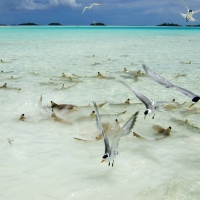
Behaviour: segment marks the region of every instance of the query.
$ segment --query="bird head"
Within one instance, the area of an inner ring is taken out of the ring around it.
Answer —
[[[200,97],[199,96],[195,96],[192,100],[192,102],[190,106],[189,107],[189,108],[193,106],[194,104],[200,100]]]
[[[109,154],[107,153],[103,155],[101,163],[103,163],[109,156]]]
[[[189,13],[192,13],[192,10],[189,10]]]
[[[144,112],[145,117],[144,115],[144,120],[146,118],[147,114],[151,113],[151,111],[152,110],[148,109]]]

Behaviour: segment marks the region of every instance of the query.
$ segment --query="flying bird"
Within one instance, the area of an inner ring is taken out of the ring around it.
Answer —
[[[170,82],[166,79],[152,71],[151,69],[144,65],[143,66],[143,67],[146,72],[153,80],[166,87],[167,88],[172,88],[184,94],[190,98],[191,98],[192,102],[192,104],[188,107],[191,107],[197,102],[200,100],[200,96],[197,95],[185,89],[175,85]]]
[[[199,21],[195,19],[192,17],[192,16],[197,13],[200,12],[200,9],[199,9],[195,11],[193,11],[190,9],[189,8],[187,5],[184,0],[181,0],[185,6],[187,10],[187,14],[180,13],[182,17],[186,19],[186,23],[188,21]]]
[[[82,10],[82,15],[84,13],[86,9],[90,9],[94,6],[102,6],[102,4],[97,3],[93,3],[92,5],[84,7],[83,12]]]
[[[101,119],[99,114],[98,109],[95,102],[93,102],[94,107],[96,112],[96,123],[98,128],[103,136],[104,140],[105,148],[105,153],[102,158],[102,162],[106,161],[109,162],[108,166],[110,166],[110,160],[111,162],[113,160],[112,164],[112,168],[114,164],[114,160],[116,156],[119,152],[118,151],[118,146],[120,138],[129,134],[131,131],[136,121],[137,116],[139,112],[137,112],[131,116],[131,117],[122,128],[118,131],[117,132],[112,141],[112,146],[110,147],[109,141],[106,135],[102,126]]]
[[[154,119],[156,110],[158,109],[161,104],[165,103],[167,102],[161,101],[157,101],[151,100],[141,93],[135,89],[126,84],[125,82],[121,81],[119,82],[121,82],[129,88],[135,95],[139,100],[143,102],[143,103],[146,107],[146,111],[144,113],[144,119],[146,118],[147,114],[153,113],[153,115],[152,119]]]

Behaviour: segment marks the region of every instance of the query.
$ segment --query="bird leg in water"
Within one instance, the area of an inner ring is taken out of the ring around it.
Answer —
[[[155,106],[155,111],[158,109],[158,106]],[[155,116],[155,112],[153,116],[152,118],[153,120]]]
[[[112,166],[113,168],[114,162],[114,161],[113,159]]]
[[[109,167],[110,165],[110,161],[108,165]]]

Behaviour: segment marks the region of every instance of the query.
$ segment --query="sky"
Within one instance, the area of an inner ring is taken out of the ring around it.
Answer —
[[[200,24],[200,12],[192,16],[199,21],[195,22],[186,22],[184,18],[178,12],[186,13],[186,8],[181,0],[97,0],[93,1],[89,0],[0,0],[0,24],[6,24],[10,25],[31,22],[41,25],[47,25],[52,22],[59,23],[62,25],[89,25],[93,22],[101,22],[106,25],[121,26],[153,26],[164,23],[175,23],[181,25],[193,25]],[[195,10],[200,9],[200,0],[184,0],[190,9]],[[82,15],[82,11],[85,6],[89,6],[93,3],[98,3],[103,5],[101,6],[93,6],[91,10],[87,9]]]

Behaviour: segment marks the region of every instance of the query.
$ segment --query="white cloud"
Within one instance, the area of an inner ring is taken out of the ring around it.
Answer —
[[[156,14],[163,14],[164,11],[166,11],[162,8],[158,8],[160,9],[154,9],[150,10],[152,9],[147,10],[140,14],[153,14],[151,13]]]
[[[81,5],[81,4],[76,2],[76,0],[0,0],[0,10],[25,10],[35,10],[48,9],[48,8],[57,6],[62,5],[72,7],[80,7]]]
[[[82,5],[77,3],[76,4],[76,0],[49,0],[49,4],[54,6],[63,5],[68,5],[72,7],[78,7]]]
[[[36,2],[33,0],[24,0],[20,2],[22,3],[21,4],[20,8],[23,9],[32,10],[45,9],[49,6],[48,5]]]

